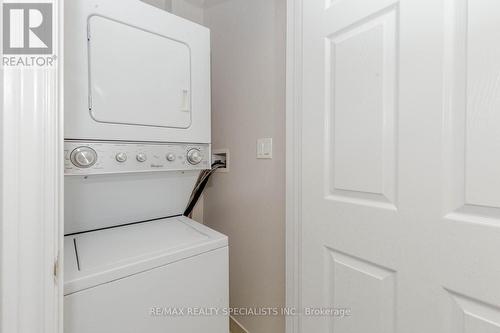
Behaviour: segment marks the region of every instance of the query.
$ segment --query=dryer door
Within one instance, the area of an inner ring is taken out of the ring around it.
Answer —
[[[149,126],[185,129],[191,127],[191,70],[190,66],[191,56],[189,46],[183,42],[127,24],[100,16],[96,15],[90,17],[88,22],[89,32],[88,44],[89,55],[89,109],[94,120],[103,123]]]

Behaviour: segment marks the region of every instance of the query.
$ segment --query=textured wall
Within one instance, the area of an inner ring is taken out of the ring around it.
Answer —
[[[285,141],[285,48],[286,0],[229,0],[206,8],[204,15],[204,24],[211,29],[212,47],[212,140],[214,148],[229,148],[231,156],[230,173],[216,173],[205,195],[204,212],[204,223],[228,235],[230,246],[230,298],[232,307],[283,306],[285,299],[285,225]],[[250,333],[284,333],[284,317],[244,317],[240,316],[236,318]],[[273,160],[256,160],[256,140],[261,137],[272,137],[274,145]]]
[[[187,0],[141,0],[143,1],[157,7],[167,11],[171,12],[176,15],[190,20],[199,24],[203,24],[203,13],[204,11],[202,7],[196,4],[196,2],[191,2]]]

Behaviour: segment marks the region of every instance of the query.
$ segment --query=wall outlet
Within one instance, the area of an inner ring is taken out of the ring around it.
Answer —
[[[272,138],[261,138],[257,140],[257,158],[260,159],[272,159]]]
[[[225,148],[221,149],[216,149],[212,150],[212,163],[219,161],[226,163],[225,167],[221,167],[216,170],[216,172],[220,172],[225,173],[229,172],[230,160],[230,156],[229,149]]]

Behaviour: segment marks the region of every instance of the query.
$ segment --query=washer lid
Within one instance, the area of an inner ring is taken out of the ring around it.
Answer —
[[[185,217],[170,218],[85,233],[65,237],[65,294],[84,289],[121,278],[191,256],[196,255],[221,247],[227,246],[227,237]]]

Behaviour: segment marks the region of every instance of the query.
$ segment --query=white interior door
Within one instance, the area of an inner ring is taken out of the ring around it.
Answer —
[[[415,332],[439,333],[500,333],[500,78],[500,2],[487,0],[303,0],[302,5],[302,25],[301,148],[300,271],[299,296],[301,307],[349,308],[351,316],[343,317],[301,315],[299,322],[300,332],[372,333]]]

